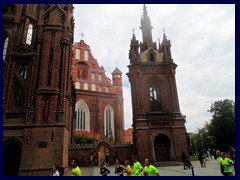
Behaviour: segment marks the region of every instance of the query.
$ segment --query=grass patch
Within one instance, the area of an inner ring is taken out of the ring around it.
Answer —
[[[196,156],[190,156],[190,161],[198,161],[198,157]]]

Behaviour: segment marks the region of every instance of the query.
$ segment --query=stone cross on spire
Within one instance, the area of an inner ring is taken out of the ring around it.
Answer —
[[[84,35],[85,36],[83,33],[83,31],[80,35],[83,37],[81,38],[82,40]]]

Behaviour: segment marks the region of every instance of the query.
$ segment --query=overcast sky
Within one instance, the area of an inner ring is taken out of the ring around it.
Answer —
[[[193,132],[202,127],[205,123],[211,119],[211,114],[206,110],[210,109],[211,104],[218,100],[229,99],[235,100],[235,5],[227,4],[214,5],[206,4],[185,5],[183,4],[146,4],[148,14],[151,20],[153,41],[162,41],[164,27],[168,39],[170,39],[172,45],[171,49],[173,61],[178,65],[176,72],[176,80],[181,113],[187,116],[187,123],[186,124],[187,132]],[[143,4],[74,4],[74,13],[75,23],[74,42],[79,42],[82,38],[81,33],[84,33],[83,40],[90,46],[93,57],[98,60],[99,65],[104,67],[106,71],[106,75],[111,79],[111,73],[116,67],[117,60],[117,67],[122,71],[124,104],[125,129],[131,127],[132,123],[132,113],[130,84],[126,75],[128,71],[129,60],[128,55],[133,28],[138,41],[142,41],[142,33],[140,29],[140,21],[143,14]]]

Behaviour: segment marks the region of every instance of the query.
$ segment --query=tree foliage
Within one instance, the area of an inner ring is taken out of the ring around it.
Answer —
[[[194,155],[195,154],[202,150],[206,151],[208,149],[218,149],[221,151],[228,151],[230,146],[231,147],[235,147],[235,102],[231,100],[226,99],[224,100],[220,100],[213,103],[208,111],[212,114],[212,117],[209,122],[206,121],[204,126],[202,128],[198,129],[197,133],[195,133],[191,134],[189,144],[190,149]]]
[[[75,144],[92,144],[94,142],[94,138],[91,138],[84,135],[76,135],[75,134],[74,139]]]
[[[212,114],[212,118],[209,125],[208,126],[209,135],[214,137],[214,142],[220,150],[224,151],[228,150],[229,145],[230,146],[235,146],[235,102],[231,100],[227,99],[223,100],[220,100],[213,103],[208,111]]]

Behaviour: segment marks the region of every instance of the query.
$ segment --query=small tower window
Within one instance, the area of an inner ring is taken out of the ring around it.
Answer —
[[[156,83],[152,83],[150,86],[149,90],[150,96],[150,110],[153,111],[158,111],[162,110],[162,108],[160,98],[160,91],[159,87]]]
[[[154,62],[155,60],[154,54],[151,53],[150,56],[150,62]]]
[[[25,81],[27,77],[27,68],[23,66],[21,66],[19,72],[20,75]]]
[[[26,44],[31,45],[32,41],[33,29],[33,25],[31,24],[29,24],[28,29],[26,41]]]

